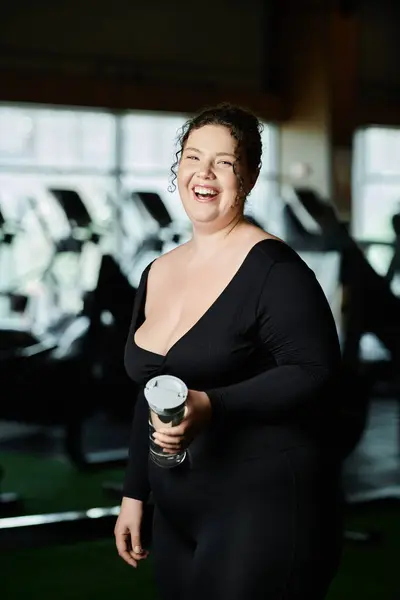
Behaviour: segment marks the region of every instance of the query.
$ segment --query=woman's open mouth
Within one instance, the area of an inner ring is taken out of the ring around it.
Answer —
[[[197,200],[201,202],[210,202],[214,200],[219,195],[219,191],[215,188],[210,187],[206,186],[201,186],[197,185],[192,188],[192,191]]]

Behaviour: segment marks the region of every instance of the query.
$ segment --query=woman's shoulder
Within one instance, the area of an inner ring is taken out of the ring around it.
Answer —
[[[184,264],[186,252],[186,243],[185,243],[168,250],[170,251],[165,252],[152,261],[148,268],[148,275],[149,285],[155,280],[161,284],[164,279],[168,280],[172,274],[181,268]]]
[[[261,276],[262,273],[268,274],[272,267],[276,267],[282,265],[290,263],[291,265],[290,269],[298,271],[309,270],[307,265],[299,254],[288,244],[280,238],[270,233],[261,231],[256,233],[248,243],[245,254],[245,262],[247,262],[248,271],[252,273],[254,277]]]
[[[249,230],[246,242],[244,245],[245,251],[245,255],[250,254],[260,261],[265,261],[268,257],[272,263],[273,262],[294,258],[299,256],[284,240],[273,234],[257,227]]]

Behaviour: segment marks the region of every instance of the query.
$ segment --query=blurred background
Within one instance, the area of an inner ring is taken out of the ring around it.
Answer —
[[[1,5],[0,36],[0,593],[4,600],[70,598],[100,600],[124,594],[143,599],[155,599],[150,558],[134,572],[117,556],[113,538],[136,390],[123,371],[123,351],[140,273],[151,260],[186,240],[191,231],[176,191],[169,189],[177,133],[187,118],[206,105],[226,100],[252,108],[264,122],[263,170],[248,203],[248,216],[292,245],[314,270],[334,311],[348,381],[338,444],[342,450],[346,516],[343,562],[328,599],[394,600],[400,598],[397,562],[400,549],[400,77],[398,68],[400,5],[388,0],[230,0],[205,0],[200,4],[153,2],[15,0]]]

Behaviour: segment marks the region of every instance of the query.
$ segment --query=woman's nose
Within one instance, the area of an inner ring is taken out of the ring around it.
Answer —
[[[212,169],[212,165],[209,163],[201,163],[203,164],[199,165],[198,175],[204,178],[214,178],[214,174]]]

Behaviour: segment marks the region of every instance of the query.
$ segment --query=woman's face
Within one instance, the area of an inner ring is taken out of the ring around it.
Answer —
[[[243,212],[243,200],[240,196],[240,189],[238,179],[234,171],[236,143],[226,127],[218,125],[206,125],[198,129],[193,130],[189,135],[184,146],[178,169],[177,178],[179,192],[185,210],[192,223],[212,223],[222,227],[226,226],[237,216]],[[243,178],[244,174],[238,163],[235,168]]]

